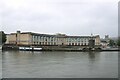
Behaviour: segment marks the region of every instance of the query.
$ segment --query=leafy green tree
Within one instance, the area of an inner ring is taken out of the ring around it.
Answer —
[[[4,44],[6,41],[6,34],[2,31],[0,31],[0,44]]]
[[[114,46],[115,44],[114,40],[110,39],[109,44],[109,46]]]
[[[120,37],[117,42],[117,45],[120,46]]]

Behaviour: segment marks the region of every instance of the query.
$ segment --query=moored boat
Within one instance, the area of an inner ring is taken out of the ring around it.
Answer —
[[[19,50],[24,50],[35,51],[39,51],[43,49],[41,48],[29,47],[19,47]]]

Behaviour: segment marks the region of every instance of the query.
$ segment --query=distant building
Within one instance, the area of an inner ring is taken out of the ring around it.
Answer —
[[[105,40],[108,44],[110,39],[109,36],[110,35],[105,35],[104,41]]]
[[[105,40],[101,40],[101,44],[102,48],[107,48],[109,43]]]
[[[105,38],[103,39],[101,39],[101,47],[103,48],[107,48],[109,44],[109,39],[110,41],[109,35],[105,35]]]
[[[65,34],[59,34],[53,35],[45,34],[41,34],[29,32],[23,32],[21,33],[20,31],[16,31],[18,32],[16,33],[7,34],[7,39],[6,44],[18,45],[22,45],[37,46],[42,46],[46,45],[49,46],[56,45],[60,46],[58,45],[74,46],[88,46],[89,44],[89,40],[91,40],[91,36],[68,36]],[[100,39],[99,35],[95,35],[97,36],[92,36],[92,40],[93,38],[95,42],[95,46],[99,46],[100,44]]]

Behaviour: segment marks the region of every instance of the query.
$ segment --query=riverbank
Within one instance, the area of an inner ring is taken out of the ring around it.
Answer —
[[[85,52],[94,51],[120,51],[120,49],[118,48],[111,48],[107,49],[109,48],[104,49],[106,48],[100,49],[96,48],[98,49],[93,49],[85,48],[87,49],[83,48],[85,49],[75,48],[69,48],[71,47],[67,48],[60,48],[62,47],[58,48],[59,47],[55,48],[51,47],[45,48],[41,47],[43,48],[33,48],[27,47],[23,47],[13,46],[15,47],[11,46],[13,47],[9,46],[5,47],[6,46],[2,47],[3,52],[4,51],[8,51],[6,50],[10,51],[8,50],[17,51],[68,51],[79,52],[83,52],[87,51]]]
[[[23,45],[25,46],[21,45],[23,46],[18,45],[20,46],[16,45],[3,45],[2,48],[3,51],[10,50],[14,50],[27,51],[120,51],[120,48],[111,48],[113,47],[105,48],[100,48],[100,46],[95,46],[95,48],[91,48],[87,46],[57,46],[59,45],[53,46],[27,46]]]

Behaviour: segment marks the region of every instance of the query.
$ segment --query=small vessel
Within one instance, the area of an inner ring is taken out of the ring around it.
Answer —
[[[19,47],[19,50],[32,50],[32,48],[28,47]]]
[[[33,48],[33,50],[38,50],[38,51],[43,49],[41,48]]]
[[[43,49],[41,48],[29,47],[19,47],[19,50],[23,50],[34,51],[39,51]]]
[[[119,48],[102,48],[103,51],[119,51]]]

